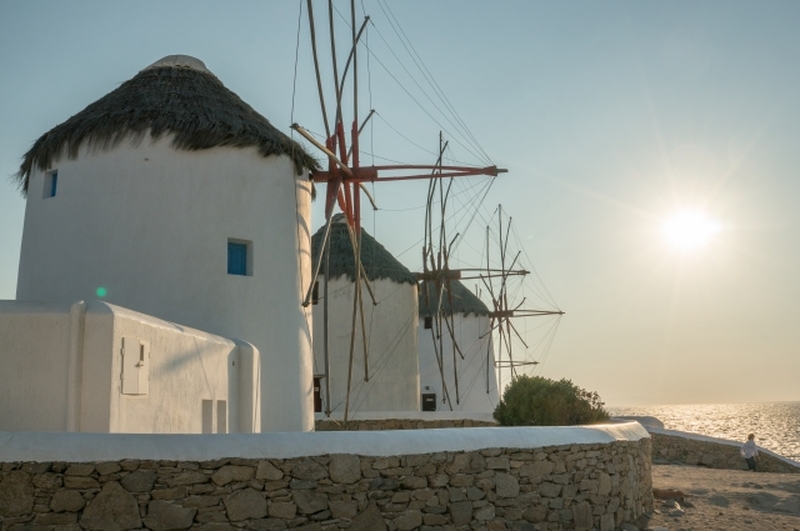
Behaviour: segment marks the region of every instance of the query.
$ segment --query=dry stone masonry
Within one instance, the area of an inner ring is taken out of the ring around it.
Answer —
[[[147,529],[154,531],[193,529],[208,531],[231,529],[319,531],[504,530],[526,531],[587,530],[612,531],[634,522],[652,511],[650,438],[632,441],[563,445],[521,450],[503,448],[381,457],[343,454],[280,459],[231,458],[206,461],[128,460],[86,463],[50,462],[6,462],[0,465],[0,518],[2,531],[50,529],[74,530]]]
[[[740,454],[740,444],[725,440],[699,436],[693,434],[656,429],[648,427],[652,441],[653,454],[651,459],[655,463],[681,464],[721,469],[746,470],[747,466]],[[800,463],[796,463],[771,452],[759,448],[758,467],[760,472],[800,473]]]

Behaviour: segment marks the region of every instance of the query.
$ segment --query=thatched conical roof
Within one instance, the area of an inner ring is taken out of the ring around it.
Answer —
[[[361,241],[361,259],[363,267],[369,280],[390,279],[397,283],[405,283],[416,284],[416,278],[413,273],[395,258],[379,243],[362,228]],[[334,279],[346,275],[351,280],[355,281],[355,257],[346,222],[343,214],[336,214],[332,223],[330,238],[330,278]],[[325,229],[323,225],[312,237],[312,251],[313,263],[316,264],[322,250],[322,246]]]
[[[475,314],[476,315],[489,315],[489,308],[475,295],[458,280],[451,280],[449,283],[449,290],[452,294],[452,309],[448,293],[447,284],[443,290],[442,299],[443,297],[442,308],[447,315],[454,313],[459,313],[465,315]],[[438,307],[438,293],[435,282],[428,281],[420,283],[419,294],[419,313],[420,317],[425,317],[432,316],[431,306],[435,311]],[[426,289],[428,293],[426,298]]]
[[[40,137],[25,155],[17,176],[23,190],[27,192],[30,175],[35,168],[45,171],[49,169],[53,161],[65,152],[71,158],[76,158],[83,144],[110,149],[128,136],[140,141],[148,131],[155,140],[166,134],[173,134],[173,145],[176,149],[199,150],[220,146],[255,147],[262,156],[285,155],[292,158],[299,176],[303,168],[314,169],[319,165],[300,145],[274,127],[270,122],[231,91],[198,60],[188,56],[168,56],[141,71],[130,80]]]

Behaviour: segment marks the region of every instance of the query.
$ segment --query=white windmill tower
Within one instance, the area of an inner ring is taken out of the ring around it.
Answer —
[[[315,159],[227,88],[197,58],[171,55],[155,63],[38,139],[24,158],[19,177],[27,199],[17,293],[18,300],[89,300],[97,298],[176,323],[251,342],[261,352],[261,431],[300,431],[313,429],[312,366],[310,311],[299,304],[310,283],[310,212],[311,188],[306,171],[317,167]]]
[[[315,373],[319,380],[319,411],[327,417],[346,418],[356,413],[419,411],[419,378],[417,334],[417,277],[365,231],[361,231],[360,246],[361,276],[355,273],[356,262],[351,239],[344,215],[338,213],[333,219],[327,243],[329,264],[319,278],[322,289],[316,289],[318,295],[324,291],[328,296],[314,298]],[[316,259],[323,253],[324,227],[312,237],[312,254]],[[360,277],[368,295],[361,301],[356,298],[356,277]],[[354,327],[353,318],[360,321]]]

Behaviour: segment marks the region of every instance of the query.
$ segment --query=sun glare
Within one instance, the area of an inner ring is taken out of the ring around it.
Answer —
[[[662,223],[662,232],[668,243],[674,247],[684,251],[690,251],[703,247],[717,234],[722,230],[722,224],[718,221],[710,218],[701,211],[687,211],[677,212]]]

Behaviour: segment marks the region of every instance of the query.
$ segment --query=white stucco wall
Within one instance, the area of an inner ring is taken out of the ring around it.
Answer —
[[[440,371],[431,330],[424,328],[424,318],[419,321],[419,356],[421,393],[436,393],[437,410],[457,411],[493,413],[498,401],[497,377],[494,368],[494,353],[489,332],[490,322],[488,316],[455,314],[454,319],[454,338],[465,359],[457,358],[454,369],[452,338],[445,332],[443,339],[443,371]],[[445,385],[450,399],[448,404],[444,390]],[[458,396],[456,392],[456,372],[458,376]],[[488,391],[487,388],[487,367],[488,365]],[[444,387],[443,385],[442,372],[444,373]],[[489,356],[487,365],[487,350]]]
[[[74,334],[70,325],[70,303],[25,304],[12,301],[0,301],[0,358],[3,368],[0,372],[0,430],[9,431],[68,431],[68,387],[75,385],[74,376],[69,370],[70,337]]]
[[[251,432],[259,426],[257,394],[258,352],[250,345],[184,327],[99,301],[84,303],[35,303],[0,301],[0,355],[5,369],[0,372],[0,431],[69,431],[131,433],[202,433]]]
[[[299,304],[310,280],[310,183],[295,175],[293,163],[286,157],[261,157],[254,148],[216,148],[192,152],[172,149],[169,137],[152,143],[148,137],[138,144],[126,141],[109,151],[83,148],[76,161],[63,157],[52,164],[58,171],[57,196],[44,199],[45,173],[37,171],[31,175],[25,218],[17,294],[21,301],[94,300],[100,287],[108,290],[103,300],[176,323],[252,343],[261,353],[260,395],[262,416],[261,431],[305,431],[313,429],[312,368],[310,313]],[[227,275],[227,240],[251,241],[252,268],[249,276]]]
[[[349,410],[349,414],[370,411],[419,411],[419,373],[417,353],[417,287],[411,284],[399,284],[385,278],[371,282],[378,304],[374,306],[367,290],[363,288],[364,306],[368,345],[369,381],[365,381],[363,344],[359,317],[355,346]],[[354,283],[344,276],[331,280],[329,288],[329,344],[331,375],[331,411],[344,413],[346,396],[353,309]],[[313,306],[314,320],[314,338],[315,374],[325,374],[323,343],[323,300],[318,304]],[[324,378],[320,384],[324,411],[326,407],[325,383]],[[319,296],[324,297],[324,277],[320,277]]]

